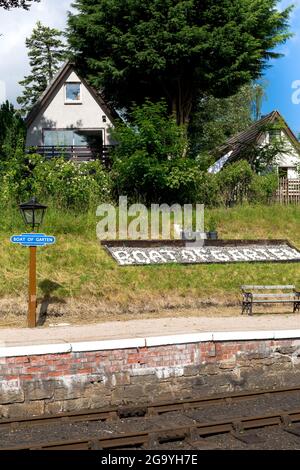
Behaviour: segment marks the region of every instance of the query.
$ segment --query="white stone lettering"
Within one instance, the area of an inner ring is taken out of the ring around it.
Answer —
[[[151,261],[148,256],[147,253],[141,250],[135,250],[131,252],[132,256],[135,260],[138,263],[147,264],[151,264]]]
[[[156,250],[150,250],[149,253],[150,260],[155,263],[165,263],[168,261],[162,256],[161,252],[160,252]]]

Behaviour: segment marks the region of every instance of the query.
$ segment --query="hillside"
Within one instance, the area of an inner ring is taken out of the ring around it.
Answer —
[[[271,264],[197,265],[187,266],[179,265],[132,267],[119,267],[102,249],[96,237],[96,218],[93,213],[78,215],[53,211],[49,210],[43,228],[44,233],[57,236],[57,245],[38,250],[38,289],[39,302],[43,301],[43,310],[47,307],[48,315],[40,321],[47,324],[95,322],[116,319],[120,320],[163,316],[194,315],[239,315],[240,285],[245,283],[270,284],[300,284],[300,272],[298,264]],[[220,238],[249,239],[267,238],[271,239],[286,238],[300,248],[300,206],[244,206],[230,209],[216,209],[212,211],[219,221],[218,228]],[[0,257],[1,261],[0,274],[0,326],[25,326],[26,313],[28,249],[10,244],[9,239],[12,234],[24,232],[19,214],[12,212],[0,214]],[[289,307],[285,307],[285,311],[290,311]]]

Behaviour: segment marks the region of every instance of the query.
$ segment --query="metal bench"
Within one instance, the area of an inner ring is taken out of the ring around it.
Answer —
[[[245,312],[249,315],[253,315],[253,304],[261,304],[284,303],[293,303],[293,312],[300,311],[300,293],[296,290],[294,285],[265,286],[251,285],[242,285],[241,288],[243,297],[242,306],[242,316]],[[261,292],[256,292],[254,291],[259,291]],[[262,293],[261,291],[266,291]],[[267,292],[269,291],[274,291],[272,292]],[[278,292],[273,292],[275,291],[280,291]]]

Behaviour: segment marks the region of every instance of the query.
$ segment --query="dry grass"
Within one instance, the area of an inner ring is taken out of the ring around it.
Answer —
[[[239,303],[233,304],[228,303],[206,302],[190,303],[190,305],[166,305],[140,305],[134,304],[129,309],[119,308],[112,304],[106,304],[93,299],[89,301],[85,298],[81,299],[70,298],[63,302],[52,299],[48,306],[46,315],[43,314],[40,302],[38,310],[38,326],[51,326],[74,325],[115,321],[121,321],[163,318],[196,317],[219,317],[223,318],[236,316],[237,318],[241,313],[241,308]],[[24,297],[6,298],[0,299],[0,328],[7,327],[21,328],[26,327],[26,311],[27,305]],[[276,306],[270,307],[259,307],[255,313],[256,315],[277,314],[287,314],[291,315],[292,311],[286,307]]]

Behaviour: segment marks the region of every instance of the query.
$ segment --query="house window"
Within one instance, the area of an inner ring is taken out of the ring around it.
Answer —
[[[65,102],[69,104],[76,104],[81,103],[81,83],[66,83],[65,88]]]
[[[76,129],[48,130],[44,129],[43,132],[44,146],[49,147],[66,147],[73,146],[77,147],[94,145],[94,142],[99,142],[102,146],[102,140],[103,138],[101,130],[92,131],[81,129]]]
[[[278,172],[279,178],[282,178],[287,179],[288,177],[288,167],[278,167]]]
[[[280,141],[281,137],[281,129],[271,129],[269,132],[269,139],[270,143],[272,143]]]

